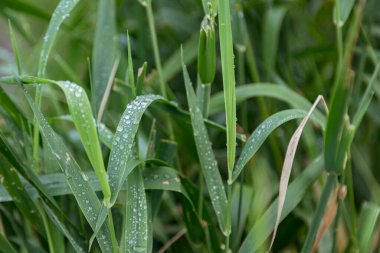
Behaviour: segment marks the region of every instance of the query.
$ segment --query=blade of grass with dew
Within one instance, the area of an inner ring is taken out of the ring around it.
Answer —
[[[227,159],[229,175],[229,178],[231,178],[235,160],[236,140],[236,107],[235,82],[234,63],[234,59],[231,27],[230,8],[230,0],[219,0],[218,3],[219,8],[218,9],[219,16],[218,20],[219,24],[220,49],[222,66],[223,82],[223,90],[225,105],[227,135]],[[226,224],[229,230],[230,224]]]
[[[91,96],[93,112],[96,118],[97,118],[100,105],[103,99],[113,67],[117,51],[117,46],[115,12],[115,0],[101,0],[98,2],[97,19],[93,49],[92,70],[92,81]]]
[[[185,190],[182,186],[180,178],[182,178],[175,169],[162,165],[158,164],[151,167],[143,169],[144,186],[146,190],[164,190],[171,191],[183,194],[191,202]],[[73,193],[66,179],[66,176],[62,173],[53,173],[51,174],[39,176],[39,178],[47,190],[49,197],[68,195]],[[84,173],[91,187],[95,191],[101,191],[99,183],[94,172],[90,171]],[[28,194],[33,200],[38,198],[41,195],[33,187],[22,180]],[[9,202],[13,200],[2,185],[0,185],[0,202]],[[127,182],[125,181],[120,189],[127,190]]]
[[[99,200],[95,192],[91,187],[85,174],[81,172],[80,168],[69,153],[64,143],[57,135],[48,123],[42,114],[38,109],[30,96],[24,87],[22,85],[23,92],[35,115],[39,125],[41,126],[41,132],[48,142],[49,146],[54,153],[60,166],[66,177],[67,183],[68,183],[81,210],[92,228],[95,230],[97,218],[101,205]],[[103,226],[97,237],[98,242],[103,252],[117,252],[117,245],[113,227],[108,222],[107,226]]]
[[[127,191],[126,216],[125,220],[126,224],[125,228],[126,228],[125,234],[126,252],[133,252],[137,253],[142,252],[146,252],[148,245],[148,222],[147,205],[146,198],[142,176],[140,169],[136,169],[130,173],[127,179],[127,183],[128,187]]]
[[[244,146],[233,172],[232,182],[228,182],[231,184],[238,178],[240,174],[244,167],[255,154],[259,149],[269,135],[277,128],[283,124],[291,120],[296,119],[302,118],[306,116],[306,111],[301,110],[297,109],[288,109],[290,110],[285,110],[272,115],[259,125],[251,135]]]
[[[227,201],[225,191],[212,148],[203,120],[202,114],[197,104],[197,99],[194,91],[191,85],[191,83],[185,64],[183,63],[183,73],[191,119],[197,151],[201,165],[203,176],[204,176],[214,210],[216,214],[219,225],[223,233],[227,233],[226,215]]]
[[[312,104],[306,99],[292,90],[285,86],[272,84],[258,83],[253,84],[249,84],[236,87],[236,94],[237,104],[238,104],[250,98],[263,96],[277,99],[285,102],[295,109],[300,109],[308,111]],[[223,93],[219,92],[212,96],[210,103],[210,114],[214,114],[219,112],[223,109],[224,103]],[[315,111],[315,118],[324,126],[327,118],[319,111]]]
[[[302,132],[306,124],[319,102],[323,101],[322,102],[325,107],[326,112],[328,113],[328,111],[323,98],[320,94],[317,98],[305,117],[303,119],[291,138],[288,145],[282,170],[281,175],[279,189],[278,205],[276,221],[272,238],[269,250],[272,248],[277,231],[278,226],[281,218],[281,214],[284,204],[285,200],[290,176],[295,155]]]
[[[122,184],[132,170],[127,170],[125,166],[130,159],[132,153],[132,149],[141,119],[145,111],[151,103],[157,100],[166,100],[162,97],[157,95],[146,95],[138,97],[133,101],[127,105],[127,107],[122,116],[117,127],[115,135],[112,142],[112,146],[108,166],[107,173],[110,184],[111,194],[111,207],[117,199],[118,193]]]
[[[77,238],[74,237],[68,229],[60,220],[50,208],[44,203],[43,202],[43,206],[46,213],[49,217],[52,222],[59,228],[62,233],[68,240],[72,246],[75,250],[77,252],[85,253],[87,251],[85,251],[81,241],[78,241]]]
[[[358,238],[357,240],[359,244],[359,248],[360,252],[369,252],[373,251],[371,246],[373,242],[372,239],[374,235],[375,229],[378,222],[378,218],[380,213],[380,208],[379,206],[372,203],[365,202],[363,207],[361,213],[359,221]]]
[[[28,77],[22,79],[24,83],[39,83],[54,84],[60,87],[64,91],[68,105],[72,118],[77,130],[87,155],[92,165],[102,187],[104,198],[107,205],[110,203],[111,192],[109,187],[105,169],[95,122],[91,110],[90,104],[84,89],[76,84],[68,81],[55,81],[39,78],[26,78]]]
[[[301,201],[303,197],[307,190],[310,186],[320,175],[323,171],[323,160],[320,156],[307,166],[307,167],[289,186],[287,194],[288,198],[284,205],[281,216],[281,220],[285,219],[290,213]],[[273,230],[275,225],[276,218],[277,212],[278,198],[277,198],[270,206],[260,219],[255,223],[242,243],[238,253],[249,253],[256,252],[265,241],[269,237]]]
[[[61,0],[55,10],[52,16],[47,30],[43,38],[43,43],[40,55],[38,69],[38,76],[42,77],[45,76],[45,72],[48,59],[51,50],[55,41],[61,25],[64,21],[70,14],[73,9],[80,0]]]

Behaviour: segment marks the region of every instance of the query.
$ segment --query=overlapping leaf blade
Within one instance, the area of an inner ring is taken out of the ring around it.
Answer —
[[[42,114],[38,109],[30,96],[24,87],[22,87],[27,100],[31,107],[41,128],[41,132],[46,139],[48,144],[56,158],[62,170],[66,177],[67,182],[81,210],[92,228],[95,230],[97,218],[101,205],[99,200],[95,192],[90,185],[87,178],[70,154],[68,150],[63,142],[54,131],[48,123]],[[103,252],[111,252],[115,249],[111,237],[111,232],[114,233],[109,226],[103,226],[97,237],[98,242]]]
[[[49,55],[57,36],[59,29],[61,25],[64,21],[70,14],[72,10],[80,0],[61,0],[54,12],[52,16],[46,33],[43,39],[44,40],[39,60],[39,71],[38,76],[44,76],[45,71]]]
[[[277,113],[271,116],[258,126],[249,138],[246,143],[236,164],[233,174],[232,182],[231,183],[237,179],[244,167],[248,162],[255,154],[269,135],[271,133],[278,127],[283,124],[291,120],[301,118],[305,116],[306,112],[302,110],[294,109],[286,110]]]
[[[312,104],[306,99],[292,90],[285,86],[272,84],[258,83],[253,84],[248,84],[236,87],[236,103],[238,104],[250,98],[255,97],[269,97],[277,99],[285,102],[295,109],[300,109],[308,111]],[[210,114],[214,114],[221,111],[224,106],[224,100],[222,91],[213,95],[210,101]],[[317,111],[313,114],[315,114],[315,118],[319,123],[320,125],[325,126],[326,118],[321,112]]]
[[[204,124],[202,114],[197,104],[197,99],[194,91],[191,85],[191,82],[185,65],[183,63],[183,72],[188,102],[193,130],[197,151],[201,165],[203,175],[205,179],[210,196],[217,218],[220,227],[223,232],[226,232],[226,218],[227,200],[224,187],[222,181],[221,176],[218,170],[217,164],[207,132],[206,128]]]

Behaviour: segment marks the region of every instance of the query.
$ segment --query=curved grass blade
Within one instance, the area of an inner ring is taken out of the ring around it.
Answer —
[[[31,222],[36,229],[41,235],[45,235],[44,230],[43,222],[38,209],[26,190],[20,179],[16,169],[13,166],[1,152],[0,154],[0,160],[1,164],[0,169],[0,180],[9,194],[12,198],[15,204],[22,214],[27,220]]]
[[[115,133],[112,144],[111,152],[108,165],[107,173],[110,185],[111,193],[111,200],[110,202],[111,206],[115,203],[122,184],[132,170],[133,169],[127,169],[126,165],[131,159],[132,149],[141,119],[145,111],[151,103],[157,100],[162,100],[166,101],[163,97],[156,95],[145,95],[136,97],[136,99],[129,103],[120,120]]]
[[[0,9],[5,8],[11,9],[20,12],[30,15],[40,18],[44,20],[49,20],[50,16],[49,13],[45,12],[45,10],[36,5],[31,3],[27,1],[19,0],[2,0],[0,3]]]
[[[364,203],[363,209],[362,209],[359,222],[358,237],[359,248],[360,252],[371,252],[371,239],[373,236],[374,232],[380,212],[380,207],[372,203]]]
[[[105,169],[95,122],[93,118],[89,101],[86,93],[83,88],[76,84],[68,81],[54,81],[46,79],[29,77],[23,78],[23,82],[32,83],[53,84],[59,86],[64,91],[72,119],[77,130],[87,155],[92,165],[102,187],[103,194],[107,205],[109,204],[111,195],[106,174]]]
[[[58,33],[59,29],[61,25],[67,17],[69,17],[70,13],[79,1],[80,0],[61,0],[54,12],[51,18],[46,34],[44,35],[42,48],[39,59],[38,76],[45,76],[45,72],[48,59],[51,49],[52,48]]]
[[[191,119],[197,151],[201,165],[203,175],[204,175],[207,186],[213,207],[216,214],[219,225],[223,233],[228,233],[226,225],[226,218],[227,200],[221,176],[218,170],[217,164],[207,132],[206,128],[203,121],[203,117],[198,105],[197,98],[191,84],[191,82],[185,65],[183,63],[183,73]]]
[[[72,118],[78,132],[83,145],[91,163],[102,187],[104,198],[107,204],[109,204],[111,194],[107,179],[101,150],[95,123],[87,96],[83,88],[73,83],[67,81],[61,82],[59,81],[55,83],[64,91]]]
[[[61,140],[48,123],[42,114],[37,108],[31,97],[23,86],[22,87],[23,91],[26,98],[33,111],[38,122],[41,127],[41,132],[46,139],[48,144],[56,158],[62,170],[66,177],[67,182],[80,208],[91,227],[95,230],[97,219],[97,215],[101,207],[100,202],[95,192],[91,187],[85,174],[81,172],[80,168],[70,154],[62,140]],[[97,237],[98,242],[103,252],[114,252],[117,248],[114,238],[115,238],[113,229],[108,223],[108,226],[103,226]]]
[[[170,167],[156,165],[160,167],[151,167],[143,170],[143,177],[145,190],[166,190],[181,193],[187,198],[188,198],[186,191],[182,188],[180,176],[176,170]],[[65,174],[60,173],[55,173],[47,175],[43,175],[39,177],[44,186],[47,190],[49,197],[59,196],[73,194],[71,189],[67,182]],[[100,191],[101,189],[98,181],[93,171],[89,171],[85,173],[85,177],[88,178],[88,181],[94,191]],[[39,198],[39,193],[29,184],[23,181],[23,183],[28,194],[33,200]],[[13,201],[11,197],[4,188],[5,187],[0,185],[0,202],[6,202]],[[121,188],[123,190],[127,190],[127,182],[125,181]],[[148,163],[148,160],[143,162]]]
[[[5,238],[3,234],[0,234],[0,251],[10,253],[17,253],[17,252],[9,241]]]
[[[276,234],[279,223],[281,218],[281,214],[284,204],[288,186],[288,184],[292,167],[295,154],[298,144],[300,138],[303,130],[306,124],[317,105],[321,100],[325,106],[326,111],[328,112],[324,101],[321,95],[317,97],[317,98],[305,117],[303,119],[298,127],[294,133],[288,145],[283,166],[281,175],[279,188],[278,207],[276,221],[272,238],[269,251],[272,248]]]
[[[44,203],[43,204],[44,209],[52,222],[56,225],[68,240],[76,252],[84,253],[86,252],[81,242],[79,242],[73,237],[71,233],[66,227],[59,219],[49,207]]]
[[[227,183],[232,184],[239,176],[244,167],[255,154],[259,149],[266,139],[276,128],[289,121],[295,119],[302,118],[306,115],[305,111],[297,109],[289,109],[277,113],[269,117],[256,128],[247,141],[236,164],[233,174],[232,181]]]
[[[289,186],[288,193],[288,201],[285,202],[283,210],[282,209],[281,220],[282,220],[300,203],[305,193],[310,186],[318,177],[322,173],[323,169],[323,159],[319,157],[313,161]],[[275,225],[277,211],[278,197],[271,205],[263,215],[255,224],[250,230],[247,236],[244,240],[238,252],[239,253],[249,253],[256,252],[265,241],[269,237],[272,232]]]
[[[127,179],[127,183],[128,187],[127,192],[126,215],[125,223],[126,221],[125,241],[126,245],[125,248],[127,252],[136,253],[140,253],[147,252],[148,244],[148,220],[147,205],[145,191],[142,176],[140,169],[136,169],[132,172],[131,172]]]
[[[300,95],[285,86],[278,85],[266,83],[256,83],[254,84],[249,84],[238,86],[236,89],[236,103],[238,104],[250,98],[255,97],[260,97],[262,96],[274,98],[279,100],[285,102],[291,106],[296,109],[302,109],[308,111],[312,104],[306,99]],[[219,92],[213,96],[210,101],[210,115],[214,114],[223,110],[224,102],[223,93]],[[326,118],[321,112],[317,111],[313,114],[315,114],[315,118],[321,125],[325,126]]]
[[[91,95],[93,113],[97,118],[99,108],[105,93],[113,67],[116,56],[117,49],[116,36],[115,11],[115,0],[100,0],[98,4],[97,21],[93,48],[92,71],[92,84]]]

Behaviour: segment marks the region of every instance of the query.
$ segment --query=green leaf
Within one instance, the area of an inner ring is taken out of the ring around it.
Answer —
[[[323,170],[323,159],[319,157],[311,163],[302,173],[302,174],[295,179],[289,186],[287,194],[287,200],[284,205],[281,216],[281,220],[285,219],[290,213],[301,201],[306,191],[309,187],[317,178],[321,174]],[[273,230],[275,225],[277,212],[278,197],[270,206],[260,219],[259,219],[249,231],[247,236],[242,243],[238,253],[251,253],[257,251],[260,247],[270,235]]]
[[[145,191],[141,172],[138,168],[128,175],[127,182],[128,182],[126,210],[126,216],[125,220],[126,224],[125,239],[127,252],[136,253],[140,253],[147,252],[148,242],[148,222],[147,205]]]
[[[0,154],[0,181],[4,186],[7,191],[12,198],[15,204],[25,218],[33,224],[33,225],[41,235],[44,235],[44,228],[42,218],[35,204],[31,198],[28,194],[25,188],[20,179],[16,169],[12,165],[3,154]]]
[[[10,253],[17,253],[17,252],[10,242],[5,238],[3,234],[0,234],[0,251]]]
[[[183,72],[185,84],[191,119],[197,151],[201,165],[203,175],[205,179],[210,196],[212,204],[214,208],[220,228],[225,233],[227,233],[226,220],[226,216],[227,200],[221,176],[218,170],[217,164],[207,132],[206,128],[203,121],[203,117],[201,112],[197,105],[197,99],[194,91],[185,65],[183,63]]]
[[[39,59],[38,72],[38,76],[45,76],[45,72],[48,59],[49,55],[54,43],[61,25],[64,21],[70,14],[72,10],[80,0],[61,0],[54,12],[52,16],[47,30],[43,38],[43,43]]]
[[[18,0],[2,0],[0,3],[0,9],[7,8],[23,13],[37,17],[42,18],[40,19],[48,20],[50,17],[49,13],[45,12],[44,9],[43,9],[36,5],[26,1]]]
[[[91,90],[92,94],[91,98],[94,115],[97,117],[100,105],[105,93],[113,67],[117,51],[117,39],[115,15],[115,0],[99,0],[98,5],[97,19],[93,49],[92,70],[92,88]]]
[[[142,117],[145,111],[151,103],[157,100],[164,100],[163,97],[156,95],[145,95],[136,97],[136,99],[127,105],[127,107],[122,116],[117,127],[115,135],[113,139],[111,151],[108,166],[107,173],[110,184],[111,194],[111,206],[115,203],[121,186],[128,175],[132,171],[131,167],[126,167],[127,163],[131,160],[132,150],[138,128]]]
[[[377,205],[370,203],[365,202],[363,206],[360,217],[359,222],[359,227],[357,235],[358,237],[359,248],[360,252],[372,252],[372,248],[371,246],[373,241],[372,240],[375,230],[377,222],[378,224],[378,219],[380,212],[380,207]]]
[[[224,0],[218,0],[218,11],[219,15],[218,20],[220,48],[223,80],[223,89],[225,105],[227,136],[227,160],[229,175],[229,179],[231,179],[235,161],[236,143],[236,106],[235,83],[234,60],[230,13],[230,1]],[[227,226],[231,226],[228,223]]]
[[[240,174],[244,167],[255,154],[259,149],[266,139],[276,128],[285,123],[291,120],[296,119],[302,118],[306,115],[305,111],[297,109],[289,109],[277,113],[273,115],[268,118],[256,128],[247,141],[236,164],[235,168],[233,172],[232,182],[228,182],[231,184],[238,178]]]
[[[91,227],[95,230],[97,219],[97,214],[99,213],[101,206],[100,202],[95,192],[91,187],[85,174],[81,172],[80,168],[71,155],[63,142],[50,126],[42,114],[38,109],[30,96],[24,87],[22,87],[24,94],[36,117],[41,128],[41,133],[46,139],[62,170],[66,177],[67,182],[80,208]],[[103,252],[113,252],[117,246],[114,245],[111,233],[115,233],[109,224],[107,226],[103,226],[97,237],[98,242]]]
[[[336,0],[335,3],[334,7],[334,11],[333,15],[334,23],[338,26],[343,26],[347,20],[352,10],[355,3],[355,0]]]
[[[50,219],[60,230],[68,240],[73,247],[76,251],[77,252],[81,252],[85,253],[86,252],[83,247],[82,242],[80,242],[75,238],[74,237],[68,229],[60,220],[54,213],[47,205],[43,203],[44,210],[45,210]]]
[[[269,97],[277,99],[281,101],[285,102],[295,109],[300,109],[308,111],[312,104],[306,99],[292,90],[285,86],[266,83],[256,83],[254,84],[250,84],[238,86],[236,90],[236,100],[237,104],[238,104],[250,98],[255,97]],[[224,105],[224,100],[222,92],[219,92],[212,97],[210,103],[210,114],[214,114],[222,110]],[[325,126],[326,120],[325,116],[319,111],[314,111],[315,119],[321,126]]]

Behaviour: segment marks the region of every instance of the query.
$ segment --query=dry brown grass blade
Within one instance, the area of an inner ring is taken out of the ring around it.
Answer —
[[[313,245],[311,252],[312,253],[316,252],[319,244],[324,234],[333,221],[336,215],[338,207],[338,200],[342,200],[345,198],[347,190],[346,186],[342,185],[344,186],[337,186],[335,190],[331,195],[328,202],[327,209],[323,218],[323,220],[316,237],[316,239]]]
[[[310,109],[294,133],[288,145],[284,162],[282,170],[279,188],[278,206],[277,215],[271,242],[270,246],[268,251],[270,251],[273,245],[276,235],[280,220],[281,215],[285,200],[289,179],[296,150],[303,130],[306,124],[319,102],[321,101],[324,108],[328,114],[328,109],[326,104],[322,95],[319,95]]]

